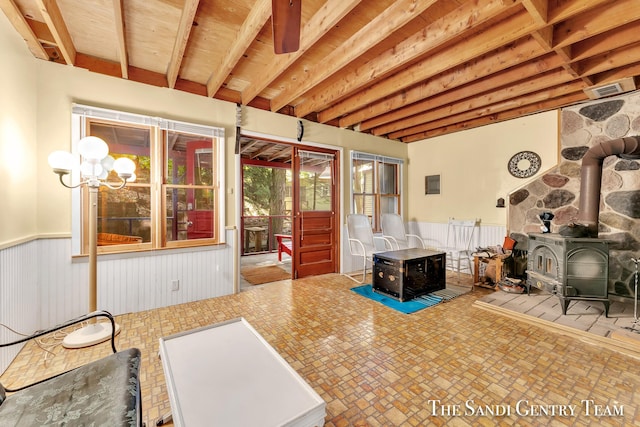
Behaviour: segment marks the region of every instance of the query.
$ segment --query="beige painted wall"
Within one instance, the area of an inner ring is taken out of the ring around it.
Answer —
[[[235,225],[235,196],[240,193],[235,189],[235,169],[236,163],[234,155],[236,116],[235,104],[173,90],[146,85],[91,73],[85,70],[38,61],[38,168],[48,171],[47,154],[58,149],[70,150],[71,140],[71,114],[72,102],[203,124],[224,127],[227,139],[226,150],[226,179],[227,189],[233,189],[226,192],[226,225]],[[359,149],[406,159],[406,145],[351,131],[314,123],[306,123],[304,142],[348,148],[344,152],[343,167],[348,156],[349,149]],[[41,173],[38,182],[40,205],[38,220],[38,228],[41,234],[52,234],[69,233],[71,228],[70,217],[70,192],[59,184],[52,173]],[[244,108],[242,116],[243,129],[279,137],[295,138],[298,119],[252,108]]]
[[[178,91],[166,89],[92,73],[82,69],[42,61],[38,61],[38,117],[37,121],[38,137],[38,168],[46,173],[40,173],[38,181],[39,198],[38,227],[40,235],[70,233],[71,227],[71,192],[60,185],[47,163],[48,154],[55,150],[71,150],[71,111],[73,103],[77,103],[202,124],[224,127],[227,135],[227,152],[233,153],[232,137],[235,133],[235,105],[205,97],[197,96]],[[232,167],[232,162],[227,158],[227,168]]]
[[[37,201],[36,196],[36,128],[35,123],[37,100],[35,60],[26,48],[25,43],[11,27],[5,15],[0,14],[0,56],[2,65],[0,71],[0,247],[33,238],[37,235],[36,218]]]
[[[430,139],[409,144],[408,155],[410,160],[408,177],[410,184],[408,214],[411,221],[444,223],[451,217],[462,219],[481,218],[482,224],[507,226],[507,208],[496,208],[496,200],[502,196],[508,205],[508,194],[558,163],[558,140],[559,115],[557,111],[551,111]],[[526,179],[516,178],[508,172],[507,164],[511,156],[522,150],[534,151],[541,157],[542,167],[534,177]],[[426,175],[441,175],[441,195],[425,195],[424,181]]]

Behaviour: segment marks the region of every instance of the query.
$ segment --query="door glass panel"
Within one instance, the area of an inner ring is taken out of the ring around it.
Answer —
[[[301,153],[299,177],[300,183],[300,211],[332,211],[333,206],[332,197],[333,158],[325,155],[320,154],[316,156],[312,153]]]
[[[213,238],[214,191],[210,189],[199,189],[166,187],[166,241],[189,240],[207,238]]]

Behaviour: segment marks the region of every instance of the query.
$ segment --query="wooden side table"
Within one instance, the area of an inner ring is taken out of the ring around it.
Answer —
[[[482,256],[478,255],[474,255],[474,270],[473,281],[474,285],[479,284],[480,282],[479,266],[482,259],[488,259],[488,264],[494,264],[496,271],[496,276],[495,283],[499,282],[502,277],[502,271],[504,262],[504,258],[498,255],[491,257]]]

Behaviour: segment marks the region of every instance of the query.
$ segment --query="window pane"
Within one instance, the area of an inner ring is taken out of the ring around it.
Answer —
[[[103,123],[91,121],[89,123],[88,134],[102,138],[109,145],[109,154],[115,159],[122,157],[128,157],[132,159],[136,165],[136,183],[150,183],[151,177],[150,134],[150,129],[145,127],[135,127],[109,123]],[[116,173],[112,171],[109,176],[108,180],[113,183],[120,182]]]
[[[166,241],[189,240],[215,237],[213,231],[214,193],[213,189],[199,189],[175,188],[169,187],[165,189],[166,205]]]
[[[374,193],[374,187],[373,174],[374,170],[373,161],[359,160],[353,160],[353,178],[354,180],[353,184],[354,188],[353,189],[354,193]]]
[[[385,196],[381,196],[380,203],[380,215],[387,213],[394,213],[399,214],[398,205],[399,201],[397,196],[390,196],[392,197]]]
[[[396,174],[397,165],[393,164],[383,163],[379,163],[379,176],[380,194],[398,194],[396,182],[397,172]]]
[[[172,131],[167,131],[166,145],[167,163],[165,166],[165,181],[169,184],[194,185],[213,185],[214,162],[213,149],[213,139],[206,137],[180,133]]]
[[[375,207],[374,200],[375,202],[374,196],[368,195],[354,195],[354,213],[359,214],[364,214],[370,217],[374,215],[374,205]]]
[[[101,187],[98,194],[98,233],[104,233],[109,235],[99,236],[98,246],[113,244],[151,242],[151,200],[150,187],[127,186],[118,190],[112,190],[105,187]]]
[[[330,159],[306,158],[301,158],[301,169],[299,174],[300,182],[300,209],[303,211],[331,211],[333,206],[332,201],[332,179],[333,175],[332,170],[333,161]]]

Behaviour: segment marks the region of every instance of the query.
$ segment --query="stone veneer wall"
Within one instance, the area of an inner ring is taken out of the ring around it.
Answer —
[[[518,243],[516,248],[527,250],[527,233],[539,233],[541,224],[537,216],[544,211],[555,214],[550,232],[558,232],[561,227],[571,222],[577,222],[580,185],[581,159],[591,146],[600,142],[628,136],[640,135],[640,91],[629,94],[565,108],[561,115],[561,132],[560,163],[553,169],[509,195],[509,233]],[[635,267],[631,259],[640,257],[640,161],[621,159],[615,156],[604,158],[599,219],[599,238],[610,240],[609,281],[609,293],[621,296],[633,296]]]

